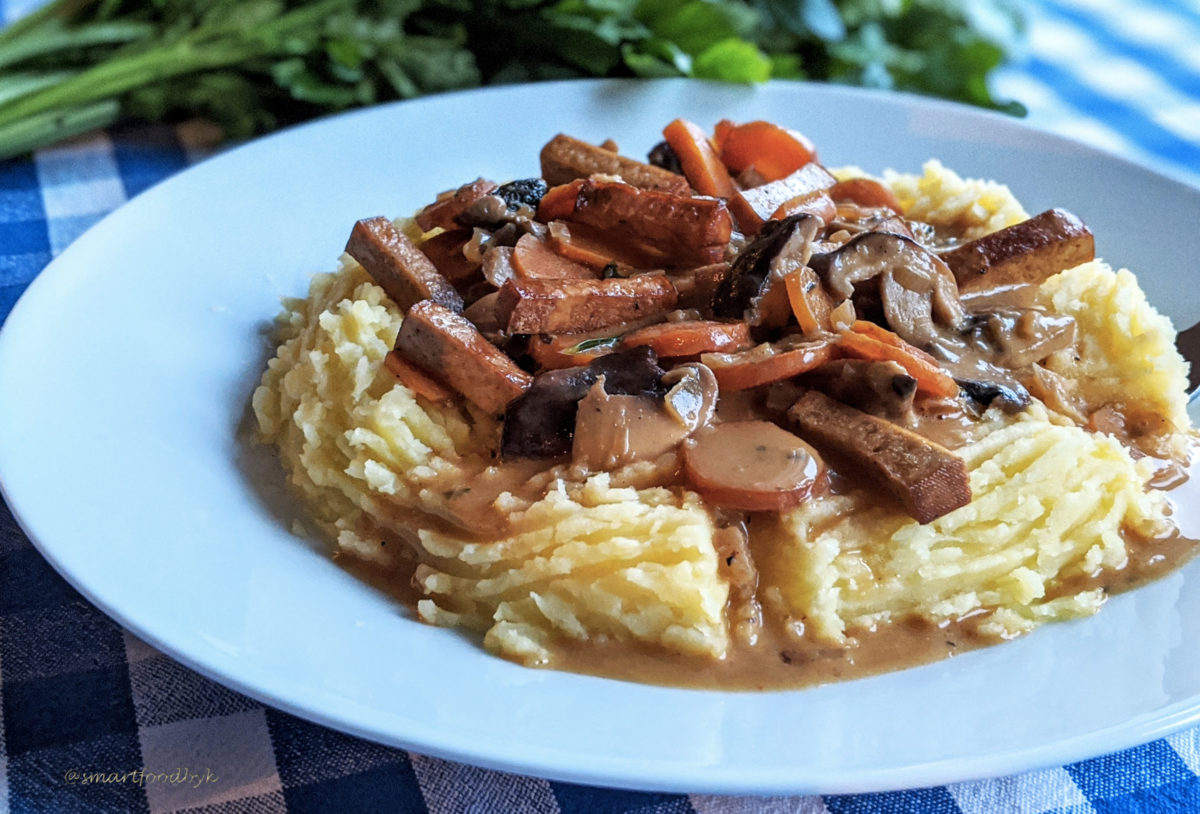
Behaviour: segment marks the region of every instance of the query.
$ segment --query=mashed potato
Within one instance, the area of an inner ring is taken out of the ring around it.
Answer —
[[[443,486],[486,476],[499,425],[472,407],[429,404],[397,381],[382,365],[399,331],[402,315],[356,263],[346,259],[338,273],[315,278],[307,299],[289,301],[280,320],[280,346],[252,400],[263,441],[278,446],[288,477],[322,531],[345,554],[389,566],[415,555],[421,620],[482,631],[488,650],[528,664],[553,664],[557,647],[570,640],[628,642],[720,660],[731,648],[729,581],[716,547],[714,518],[695,494],[682,488],[638,487],[637,479],[605,474],[576,478],[568,467],[547,473],[536,496],[500,491],[492,507],[508,522],[489,539],[436,522],[452,513],[455,494]],[[862,488],[806,503],[752,529],[749,540],[769,609],[822,642],[844,647],[857,632],[910,616],[938,623],[986,611],[980,631],[997,638],[1019,634],[1042,622],[1094,613],[1103,601],[1103,591],[1063,592],[1070,579],[1125,565],[1125,529],[1151,536],[1164,532],[1167,509],[1161,493],[1145,490],[1151,468],[1111,437],[1087,431],[1036,404],[1016,417],[989,410],[981,437],[959,450],[969,469],[974,501],[924,526]],[[1174,349],[1172,326],[1147,303],[1131,274],[1094,262],[1053,277],[1040,288],[1045,301],[1078,321],[1078,354],[1061,354],[1046,365],[1091,405],[1121,402],[1167,418],[1169,446],[1182,451],[1190,439],[1185,407],[1185,366]],[[885,174],[908,216],[975,237],[1022,220],[1027,214],[1004,185],[963,179],[931,160],[920,176]]]

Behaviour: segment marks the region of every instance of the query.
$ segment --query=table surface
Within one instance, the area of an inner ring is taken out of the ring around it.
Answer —
[[[265,812],[419,811],[442,812],[827,812],[1163,812],[1200,810],[1200,728],[1116,754],[1007,778],[880,794],[781,798],[737,798],[596,789],[498,773],[366,743],[262,705],[198,675],[134,638],[88,604],[46,564],[0,504],[0,810],[40,812],[146,811]],[[1149,0],[1044,0],[1035,6],[1028,54],[996,78],[998,94],[1025,103],[1031,124],[1120,153],[1200,187],[1200,4]],[[179,127],[127,127],[38,152],[31,160],[0,162],[0,320],[7,315],[28,283],[85,229],[133,196],[212,151],[212,129],[193,122]],[[0,22],[13,19],[37,0],[0,0]]]

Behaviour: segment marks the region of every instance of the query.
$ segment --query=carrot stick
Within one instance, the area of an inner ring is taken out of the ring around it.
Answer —
[[[563,334],[555,335],[537,334],[530,337],[527,351],[542,370],[550,370],[584,366],[600,356],[613,352],[619,343],[619,339],[612,337],[612,342],[605,342],[605,337],[574,334]],[[589,342],[595,342],[593,346],[569,353],[567,351]]]
[[[445,403],[454,399],[455,393],[438,382],[406,359],[397,350],[392,350],[386,356],[384,362],[385,367],[395,376],[399,383],[410,389],[417,395],[431,402],[438,403]]]
[[[828,361],[833,351],[833,341],[810,343],[790,350],[778,351],[768,345],[760,345],[750,350],[735,354],[707,353],[702,355],[701,361],[713,371],[721,391],[738,391],[790,378],[809,371]]]
[[[640,329],[624,337],[622,344],[626,347],[646,345],[652,348],[659,357],[672,358],[694,356],[704,353],[731,353],[750,347],[752,343],[748,325],[742,322],[728,323],[705,320],[660,323]]]
[[[785,289],[792,309],[802,333],[807,334],[815,333],[820,327],[817,316],[813,310],[803,289],[803,283],[799,269],[785,277]]]
[[[550,188],[538,203],[537,220],[544,222],[567,218],[574,212],[579,192],[584,183],[585,179],[576,179],[567,183]]]
[[[879,361],[894,361],[916,380],[918,391],[929,396],[941,398],[952,398],[958,396],[959,388],[953,378],[940,366],[935,358],[905,341],[892,332],[873,323],[860,320],[854,323],[851,330],[841,335],[838,341],[838,347],[841,352],[857,358]]]
[[[809,162],[816,160],[816,150],[811,141],[801,133],[764,121],[753,121],[738,126],[725,120],[719,124],[716,131],[718,148],[721,160],[731,173],[737,174],[752,166],[768,182],[784,178]]]
[[[900,206],[892,191],[880,183],[872,179],[864,178],[852,178],[837,183],[830,190],[830,195],[835,202],[847,201],[865,207],[884,207],[889,208],[896,212],[900,212]]]
[[[594,279],[598,276],[593,269],[565,257],[541,239],[532,234],[525,234],[517,242],[513,252],[512,261],[517,274],[528,279]]]
[[[567,260],[601,271],[613,263],[626,272],[630,269],[654,267],[653,258],[648,258],[626,242],[624,246],[614,239],[614,232],[605,232],[583,224],[554,221],[549,224],[548,245],[551,249]],[[617,230],[615,237],[619,239],[627,237]]]
[[[732,198],[736,190],[728,172],[711,143],[698,125],[684,119],[675,119],[663,129],[664,137],[678,158],[686,176],[692,187],[702,194],[728,199]]]

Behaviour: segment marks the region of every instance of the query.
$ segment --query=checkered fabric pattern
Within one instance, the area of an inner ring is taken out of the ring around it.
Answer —
[[[331,731],[262,705],[202,677],[134,638],[94,609],[50,569],[0,502],[0,808],[17,812],[447,812],[537,812],[742,814],[746,812],[939,812],[1039,814],[1051,812],[1200,812],[1200,730],[1191,730],[1121,753],[1008,778],[880,794],[817,797],[741,798],[605,790],[508,775],[386,748]],[[1200,5],[1186,8],[1163,1],[1048,0],[1038,5],[1029,58],[1002,76],[999,90],[1030,105],[1032,122],[1114,149],[1200,184]],[[175,128],[127,128],[41,151],[31,160],[0,162],[0,320],[7,315],[28,283],[84,230],[132,196],[208,153],[212,131],[195,123]],[[36,2],[0,1],[0,20],[11,19]]]

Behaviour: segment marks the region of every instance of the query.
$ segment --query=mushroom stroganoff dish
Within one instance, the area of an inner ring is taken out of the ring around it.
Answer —
[[[569,134],[551,137],[540,153],[540,176],[509,179],[466,178],[410,216],[369,216],[353,224],[338,271],[316,276],[305,299],[288,300],[278,322],[278,349],[252,399],[261,440],[277,447],[290,484],[340,561],[403,600],[423,622],[478,631],[487,650],[520,663],[669,685],[748,689],[800,687],[928,662],[1021,635],[1041,624],[1096,613],[1108,596],[1179,567],[1196,546],[1174,523],[1170,490],[1184,481],[1196,439],[1186,414],[1187,371],[1170,322],[1148,303],[1133,274],[1097,259],[1089,226],[1066,208],[1029,213],[1001,181],[965,179],[932,158],[916,173],[825,166],[805,135],[769,121],[719,121],[711,131],[677,118],[643,160]]]

